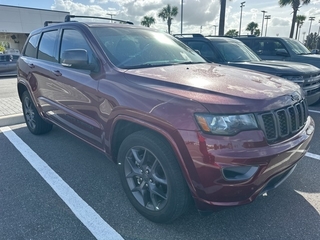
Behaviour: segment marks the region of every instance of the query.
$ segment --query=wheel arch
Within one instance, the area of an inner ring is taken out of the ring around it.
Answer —
[[[118,116],[115,120],[113,124],[112,130],[110,133],[110,152],[112,160],[118,165],[117,158],[119,149],[121,144],[126,137],[133,133],[138,131],[147,130],[156,135],[168,144],[176,158],[180,167],[182,173],[187,183],[192,194],[193,195],[197,192],[193,184],[192,178],[198,178],[193,174],[197,171],[190,171],[190,167],[194,166],[194,165],[188,150],[186,147],[184,142],[178,131],[168,124],[162,125],[161,126],[157,125],[131,117],[127,116]]]
[[[28,90],[27,86],[23,83],[19,81],[17,85],[18,94],[20,101],[22,100],[21,97],[24,91],[28,91]]]

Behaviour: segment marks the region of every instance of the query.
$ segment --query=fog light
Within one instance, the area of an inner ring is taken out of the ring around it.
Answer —
[[[223,168],[223,174],[225,178],[226,179],[230,181],[244,181],[249,179],[257,172],[258,168],[259,167],[253,166],[235,166],[233,167],[229,167]]]

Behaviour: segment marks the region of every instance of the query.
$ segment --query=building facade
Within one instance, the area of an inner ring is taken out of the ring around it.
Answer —
[[[48,10],[31,8],[20,7],[14,6],[4,5],[0,5],[0,48],[2,45],[5,49],[6,53],[10,53],[15,54],[20,52],[30,32],[40,27],[43,27],[45,21],[64,21],[65,16],[71,13],[68,12]]]

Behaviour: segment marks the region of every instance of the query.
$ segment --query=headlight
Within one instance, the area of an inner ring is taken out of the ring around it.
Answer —
[[[300,86],[303,85],[304,81],[304,80],[303,76],[282,76],[282,78],[283,78],[296,83],[300,85]]]
[[[234,135],[241,131],[257,129],[258,128],[257,123],[253,114],[233,115],[223,115],[201,114],[195,114],[196,119],[199,125],[204,132],[220,135]]]

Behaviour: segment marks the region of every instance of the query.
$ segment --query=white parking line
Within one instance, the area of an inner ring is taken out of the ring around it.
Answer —
[[[42,177],[52,188],[66,204],[72,211],[76,216],[89,230],[98,240],[102,239],[113,240],[123,240],[120,234],[115,231],[109,224],[102,219],[100,215],[93,210],[71,187],[52,169],[25,143],[8,127],[0,127],[0,129],[9,140],[16,148]]]
[[[320,160],[320,155],[315,154],[307,152],[305,156],[308,157],[318,160]]]
[[[309,112],[318,113],[320,113],[320,111],[313,110],[309,110]]]

